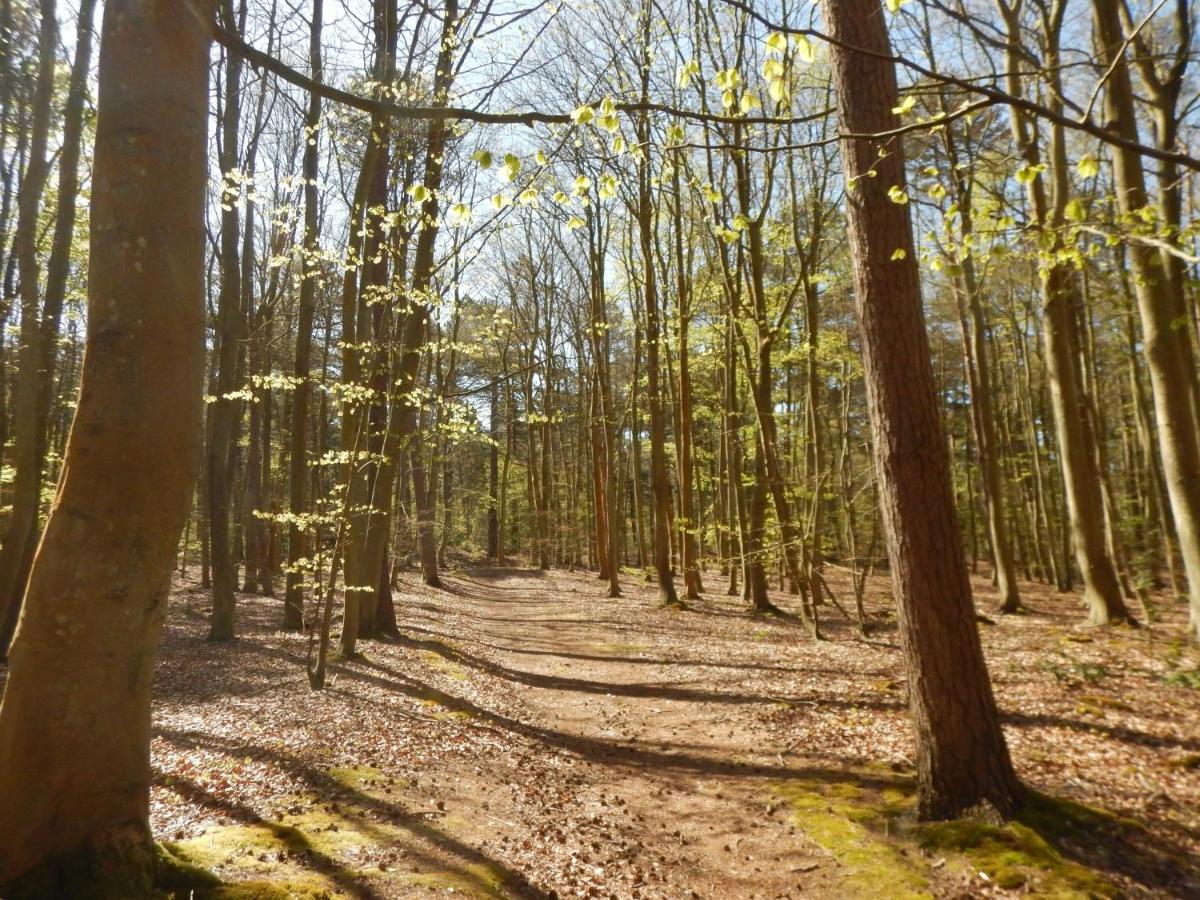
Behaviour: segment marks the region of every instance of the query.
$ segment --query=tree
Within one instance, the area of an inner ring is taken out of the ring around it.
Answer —
[[[1065,249],[1061,230],[1066,221],[1066,208],[1070,203],[1065,130],[1061,124],[1051,123],[1047,162],[1051,163],[1048,175],[1042,175],[1043,162],[1030,121],[1022,110],[1010,110],[1013,138],[1031,176],[1026,179],[1026,191],[1033,224],[1043,236],[1047,264],[1040,267],[1046,365],[1057,434],[1072,544],[1082,577],[1092,624],[1127,621],[1130,617],[1123,601],[1116,565],[1108,545],[1101,475],[1096,458],[1097,435],[1089,411],[1079,364],[1080,339],[1075,308],[1079,299],[1071,264],[1054,258]],[[1006,61],[1009,92],[1016,97],[1021,94],[1020,1],[996,0],[1007,28]],[[1043,63],[1053,84],[1060,82],[1059,44],[1067,0],[1053,0],[1040,20],[1045,56]],[[1055,110],[1062,108],[1061,91],[1056,89],[1050,102]]]
[[[646,357],[648,402],[650,419],[651,482],[653,501],[653,563],[661,601],[666,606],[680,606],[671,570],[669,538],[672,507],[666,455],[666,398],[663,394],[660,361],[660,316],[653,248],[654,210],[652,204],[651,145],[648,115],[644,111],[637,119],[637,139],[641,152],[637,169],[637,223],[642,265]],[[649,99],[651,8],[647,1],[640,13],[643,58],[641,62],[641,95],[644,104]]]
[[[1186,320],[1183,273],[1169,246],[1161,251],[1134,238],[1129,248],[1134,286],[1144,336],[1143,345],[1153,394],[1162,467],[1189,585],[1191,633],[1194,640],[1200,642],[1200,389],[1197,385],[1197,365]],[[1137,115],[1129,67],[1125,57],[1125,37],[1116,3],[1092,0],[1101,63],[1106,66],[1105,101],[1106,120],[1113,131],[1129,141],[1138,141]],[[1141,157],[1129,148],[1115,147],[1113,157],[1119,210],[1131,224],[1143,211],[1151,209]],[[1172,184],[1163,191],[1167,225],[1173,217]],[[1183,33],[1189,33],[1187,3],[1180,3]],[[1156,123],[1163,132],[1169,127],[1161,113]],[[1142,70],[1154,81],[1152,64]]]
[[[897,127],[898,92],[883,10],[877,0],[825,0],[823,7],[831,42],[831,59],[840,126],[844,176],[847,186],[847,223],[853,263],[855,299],[864,356],[865,378],[893,587],[899,609],[901,642],[909,675],[910,707],[915,724],[919,810],[923,818],[949,818],[985,804],[1007,815],[1019,804],[1021,792],[1001,729],[979,639],[961,539],[957,527],[946,447],[939,420],[908,204],[906,180],[903,145],[899,139],[882,142],[856,136],[887,132]]]
[[[235,631],[236,562],[231,547],[230,524],[233,466],[231,458],[237,431],[237,381],[244,322],[242,296],[240,248],[241,220],[237,201],[244,188],[240,185],[239,152],[242,88],[242,58],[227,52],[219,160],[223,181],[219,258],[220,280],[216,327],[217,340],[216,395],[208,405],[208,441],[206,457],[213,601],[209,640],[232,641]],[[222,0],[221,12],[227,28],[242,31],[247,4],[242,0],[239,13],[235,13],[232,0]]]
[[[309,94],[304,123],[305,144],[303,156],[304,234],[296,344],[293,367],[294,387],[289,438],[289,567],[286,579],[284,628],[298,631],[303,625],[303,573],[297,569],[306,557],[307,547],[306,532],[301,519],[308,511],[307,493],[309,408],[312,390],[310,379],[311,348],[316,304],[316,289],[319,270],[315,259],[319,249],[319,217],[317,180],[319,173],[318,127],[321,115],[321,97],[313,90]],[[310,25],[310,69],[313,80],[319,83],[322,77],[321,37],[323,22],[323,0],[313,0]]]
[[[57,354],[56,349],[67,287],[75,229],[76,201],[79,189],[79,168],[83,139],[83,116],[91,58],[94,0],[82,0],[77,17],[77,44],[64,115],[62,152],[59,165],[58,204],[41,313],[28,324],[38,326],[38,333],[31,336],[33,352],[21,356],[22,371],[18,375],[16,440],[18,462],[14,495],[22,504],[15,504],[0,560],[0,580],[0,594],[0,661],[5,657],[23,597],[37,535],[37,514],[45,465]],[[25,284],[34,293],[37,280],[36,270]]]
[[[18,360],[19,377],[15,397],[14,462],[18,477],[14,486],[13,506],[0,553],[0,657],[6,648],[5,637],[14,624],[24,594],[26,579],[37,542],[38,514],[41,498],[41,471],[37,415],[42,354],[40,271],[37,253],[38,218],[50,166],[47,154],[58,32],[55,0],[41,0],[37,74],[29,142],[29,162],[18,195],[18,218],[12,249],[21,283],[21,343]]]
[[[171,570],[199,463],[204,321],[203,301],[208,49],[212,7],[200,0],[181,6],[167,0],[108,0],[102,32],[90,242],[87,342],[79,400],[66,451],[64,474],[33,568],[11,656],[10,674],[0,711],[0,830],[5,836],[0,862],[0,885],[37,884],[42,896],[72,896],[102,878],[129,896],[149,895],[155,856],[148,826],[151,679]]]

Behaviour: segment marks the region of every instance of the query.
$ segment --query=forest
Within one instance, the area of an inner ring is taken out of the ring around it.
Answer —
[[[597,898],[1200,897],[1200,2],[1163,0],[0,0],[0,898]]]

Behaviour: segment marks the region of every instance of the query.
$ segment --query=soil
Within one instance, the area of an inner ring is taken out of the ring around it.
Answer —
[[[1004,830],[981,824],[970,833],[933,831],[912,821],[913,782],[905,684],[886,579],[872,579],[867,595],[868,636],[833,607],[823,607],[824,641],[814,642],[796,618],[751,616],[714,571],[706,574],[706,597],[683,611],[663,609],[639,574],[624,577],[625,597],[610,600],[594,574],[464,566],[435,591],[408,575],[395,595],[401,640],[363,642],[361,658],[336,661],[327,690],[312,692],[303,671],[308,637],[280,632],[281,599],[239,595],[239,639],[229,646],[205,643],[208,596],[187,575],[174,592],[156,686],[152,825],[169,849],[233,882],[265,879],[292,896],[408,897],[452,893],[504,897],[739,898],[886,896],[1200,896],[1200,680],[1197,656],[1182,641],[1182,606],[1164,607],[1163,621],[1142,629],[1084,630],[1079,599],[1025,584],[1027,614],[995,616],[990,583],[977,577],[984,642],[1014,759],[1027,786],[1071,805],[1068,829],[1031,816]],[[853,608],[848,580],[829,570],[842,607]]]

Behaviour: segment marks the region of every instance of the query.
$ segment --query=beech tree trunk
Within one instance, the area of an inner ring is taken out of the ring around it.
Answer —
[[[36,541],[41,491],[37,410],[40,387],[38,373],[42,357],[40,270],[37,254],[38,221],[50,164],[47,155],[58,32],[55,0],[41,0],[37,75],[33,98],[29,145],[29,162],[19,189],[17,222],[12,249],[20,279],[20,321],[18,360],[18,378],[14,394],[13,465],[15,469],[11,511],[0,554],[0,639],[15,626]],[[6,642],[0,640],[0,655]]]
[[[841,142],[847,191],[847,222],[854,272],[855,300],[864,355],[864,373],[894,593],[898,603],[901,642],[909,675],[910,706],[915,725],[919,812],[923,818],[947,818],[986,804],[1007,815],[1018,805],[1021,792],[1004,740],[978,634],[961,536],[957,527],[948,458],[939,418],[909,208],[890,199],[889,188],[906,189],[903,143],[844,137]],[[841,130],[844,134],[873,134],[897,128],[897,87],[883,10],[878,0],[824,0],[823,9],[831,38],[831,62]]]
[[[239,165],[238,142],[240,133],[242,60],[240,55],[229,53],[225,65],[225,103],[223,112],[220,163],[224,191],[233,195],[222,197],[220,240],[220,286],[216,328],[218,336],[216,390],[215,398],[209,404],[209,440],[206,459],[213,603],[209,641],[231,641],[235,633],[236,561],[232,552],[230,533],[230,511],[232,491],[230,456],[235,443],[236,417],[235,399],[230,396],[236,389],[239,351],[243,333],[240,249],[240,220],[237,197],[244,189],[237,180]],[[240,31],[241,23],[235,17],[231,0],[224,0],[223,9],[226,27]],[[244,1],[240,18],[244,20]]]
[[[21,357],[22,364],[31,363],[37,368],[19,372],[18,412],[33,419],[17,426],[16,435],[33,444],[33,457],[28,457],[26,448],[19,449],[17,458],[26,461],[27,468],[17,470],[13,495],[22,498],[31,489],[34,502],[20,510],[21,515],[33,517],[22,526],[15,504],[10,522],[13,540],[24,531],[24,541],[10,546],[6,535],[4,554],[0,555],[0,661],[5,659],[25,589],[37,537],[37,510],[45,469],[53,388],[58,351],[56,345],[66,293],[75,228],[83,123],[83,110],[88,88],[95,0],[81,0],[77,20],[77,45],[64,117],[62,150],[59,166],[58,197],[53,240],[47,267],[46,289],[38,327],[36,354]],[[31,408],[23,391],[29,391],[35,403]],[[17,565],[15,572],[9,569],[10,561]],[[24,486],[25,480],[33,483],[29,488]]]
[[[677,166],[671,175],[674,198],[674,244],[677,284],[678,332],[678,408],[677,465],[682,523],[681,558],[686,600],[698,600],[703,590],[700,567],[701,553],[698,538],[698,505],[695,499],[695,464],[693,394],[689,340],[691,317],[691,281],[687,273],[691,259],[684,252],[683,219],[683,195],[680,189],[679,171]]]
[[[310,92],[304,123],[306,140],[303,157],[304,231],[296,345],[293,372],[295,383],[292,401],[289,440],[289,505],[288,570],[286,576],[284,629],[299,631],[303,626],[304,574],[296,568],[307,555],[307,532],[299,518],[307,514],[308,442],[308,414],[312,390],[309,382],[312,338],[315,316],[317,267],[315,257],[318,250],[319,204],[317,181],[319,173],[319,151],[317,131],[320,121],[321,101],[317,92]],[[323,0],[313,0],[310,29],[310,73],[314,81],[322,81],[321,37],[323,20]]]
[[[487,558],[498,565],[500,561],[499,535],[499,378],[491,383],[489,391],[489,434],[491,442],[489,448],[489,498],[487,520]]]
[[[1135,295],[1143,332],[1143,346],[1151,385],[1163,474],[1189,587],[1190,627],[1193,639],[1200,643],[1200,391],[1197,387],[1197,365],[1186,320],[1182,274],[1172,257],[1136,240],[1129,245]],[[1133,90],[1125,52],[1125,37],[1116,3],[1093,0],[1097,39],[1108,74],[1105,104],[1107,126],[1122,138],[1137,141],[1139,136]],[[1119,209],[1127,217],[1134,217],[1149,203],[1141,157],[1130,149],[1113,148],[1113,159]]]
[[[672,577],[670,550],[671,512],[672,508],[666,452],[666,419],[660,362],[660,320],[653,249],[654,234],[649,153],[649,122],[646,114],[642,112],[637,121],[638,143],[645,149],[638,166],[638,229],[643,270],[643,293],[646,321],[645,345],[646,349],[647,386],[650,425],[651,480],[653,500],[653,561],[661,602],[667,606],[681,606]],[[647,2],[641,11],[643,52],[641,90],[643,103],[648,102],[650,69],[650,8]]]
[[[151,678],[173,562],[198,467],[202,434],[201,399],[204,377],[204,205],[207,186],[208,47],[212,9],[210,3],[160,0],[107,0],[101,48],[98,119],[92,184],[88,329],[81,389],[58,495],[32,568],[26,601],[13,646],[9,679],[0,709],[0,893],[26,875],[54,896],[78,896],[100,883],[121,885],[121,896],[150,895],[154,855],[148,827]]]
[[[1095,438],[1087,407],[1078,358],[1079,337],[1074,308],[1078,297],[1072,270],[1066,264],[1048,261],[1041,277],[1045,354],[1070,530],[1064,529],[1063,541],[1070,540],[1083,581],[1090,622],[1095,625],[1131,620],[1122,598],[1118,575],[1107,541],[1101,479],[1093,450]],[[1043,174],[1037,174],[1026,184],[1032,222],[1051,235],[1043,251],[1051,258],[1063,246],[1058,230],[1065,224],[1065,209],[1070,196],[1064,131],[1061,125],[1051,125],[1048,157],[1051,191],[1048,197]],[[1008,0],[998,0],[1008,31],[1008,92],[1021,95],[1020,60],[1017,48],[1019,21]],[[1067,0],[1056,0],[1045,21],[1044,62],[1052,80],[1058,78],[1058,44]],[[1010,115],[1014,139],[1028,167],[1040,166],[1040,155],[1027,119],[1015,108]],[[1061,101],[1050,99],[1051,106],[1061,106]]]
[[[418,515],[418,536],[423,582],[429,586],[440,587],[432,494],[426,473],[423,449],[416,438],[420,424],[418,407],[411,399],[429,330],[432,303],[429,294],[433,283],[439,202],[438,197],[444,170],[444,153],[449,134],[447,120],[433,118],[428,124],[423,183],[431,196],[421,210],[428,219],[418,236],[414,251],[412,275],[400,339],[399,357],[394,386],[399,401],[393,415],[396,430],[388,436],[395,442],[383,452],[389,458],[402,449],[411,453],[413,483]],[[457,0],[445,0],[442,29],[433,86],[433,104],[443,106],[448,102],[453,76],[454,37],[459,24]]]

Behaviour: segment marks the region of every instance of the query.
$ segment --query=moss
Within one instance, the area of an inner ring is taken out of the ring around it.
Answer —
[[[958,854],[973,868],[986,874],[993,883],[1005,888],[1025,887],[1029,895],[1050,898],[1086,898],[1118,896],[1119,892],[1111,882],[1096,871],[1065,857],[1061,850],[1064,841],[1081,842],[1086,838],[1094,842],[1097,833],[1128,829],[1137,823],[1127,824],[1101,810],[1031,792],[1024,807],[1014,821],[999,825],[969,819],[919,825],[919,844],[924,850]]]
[[[888,884],[890,897],[928,897],[937,878],[933,860],[944,857],[942,872],[984,873],[991,885],[1007,890],[1021,889],[1025,895],[1057,899],[1118,897],[1119,890],[1100,872],[1070,858],[1077,848],[1098,848],[1119,844],[1144,827],[1099,809],[1030,792],[1016,820],[1001,824],[975,819],[917,824],[915,786],[910,779],[868,768],[857,781],[796,781],[780,786],[777,792],[791,803],[797,827],[836,860],[844,874],[838,894],[849,897],[878,895],[878,885]]]
[[[1110,709],[1125,712],[1133,712],[1134,708],[1129,704],[1118,699],[1102,695],[1083,695],[1078,698],[1081,703],[1105,709]]]
[[[879,886],[887,884],[890,898],[922,898],[931,896],[929,875],[923,863],[911,857],[901,843],[890,838],[891,824],[905,809],[911,808],[911,797],[903,796],[884,797],[867,791],[852,783],[830,783],[801,781],[784,784],[777,790],[792,806],[796,824],[811,840],[829,853],[843,869],[843,878],[838,887],[839,895],[849,897],[873,897],[879,895]]]
[[[451,889],[472,896],[494,898],[508,897],[505,887],[507,879],[503,871],[496,867],[485,865],[468,865],[460,871],[449,871],[434,873],[415,873],[402,876],[397,880],[409,885],[426,887],[437,890]]]
[[[73,900],[120,900],[153,896],[157,851],[145,824],[134,822],[113,829],[97,838],[47,860],[12,883],[2,887],[5,900],[39,900],[46,897],[69,897]]]
[[[330,777],[349,788],[358,789],[365,785],[369,785],[388,778],[382,771],[373,766],[362,766],[334,767],[328,770]]]
[[[302,880],[269,881],[261,880],[218,883],[215,887],[165,893],[165,900],[331,900],[335,895],[328,889],[322,885]]]
[[[157,849],[155,875],[155,887],[171,896],[178,893],[183,897],[198,891],[214,889],[220,885],[220,879],[211,871],[188,860],[185,856],[177,855],[169,844],[158,844]]]
[[[464,710],[456,710],[434,713],[433,718],[439,721],[454,721],[459,722],[468,721],[474,718],[473,714]]]
[[[289,880],[280,882],[260,881],[235,882],[223,884],[209,896],[197,895],[195,900],[331,900],[334,895],[331,891],[319,885],[304,881]]]
[[[195,870],[200,867],[217,868],[232,879],[201,886],[176,885],[168,889],[166,896],[202,900],[275,900],[279,898],[300,898],[316,900],[333,896],[342,871],[336,861],[338,854],[369,841],[368,837],[349,827],[342,828],[342,817],[319,810],[295,818],[298,825],[268,822],[215,828],[196,838],[164,845],[164,849],[176,865]],[[289,857],[298,859],[303,871],[297,872],[290,863]]]
[[[423,706],[437,709],[439,711],[431,713],[431,718],[438,721],[467,721],[474,717],[473,713],[466,710],[455,710],[447,708],[447,704],[443,702],[442,695],[426,692],[420,702]]]
[[[216,827],[195,838],[167,845],[173,854],[204,866],[253,872],[271,871],[279,857],[289,855],[325,857],[331,860],[348,851],[357,849],[377,841],[377,835],[366,833],[385,827],[372,825],[361,829],[350,819],[337,812],[328,811],[335,806],[329,803],[326,808],[316,808],[299,815],[286,817],[286,821]],[[402,835],[397,829],[386,829],[389,837],[398,838]]]
[[[465,669],[461,666],[432,651],[420,651],[419,656],[427,667],[439,672],[456,681],[467,681],[469,676]]]
[[[446,865],[443,869],[407,874],[370,864],[375,852],[411,845],[415,836],[435,843],[440,835],[429,826],[413,821],[404,827],[371,820],[363,808],[351,802],[334,801],[308,805],[303,813],[285,815],[279,822],[266,821],[214,828],[199,837],[165,846],[173,858],[189,864],[215,868],[231,879],[206,893],[197,891],[196,900],[274,900],[281,897],[316,898],[340,896],[366,877],[383,878],[390,882],[454,889],[472,896],[503,897],[507,877],[503,869],[486,865]],[[372,766],[333,768],[329,775],[352,789],[359,790],[389,778]]]

